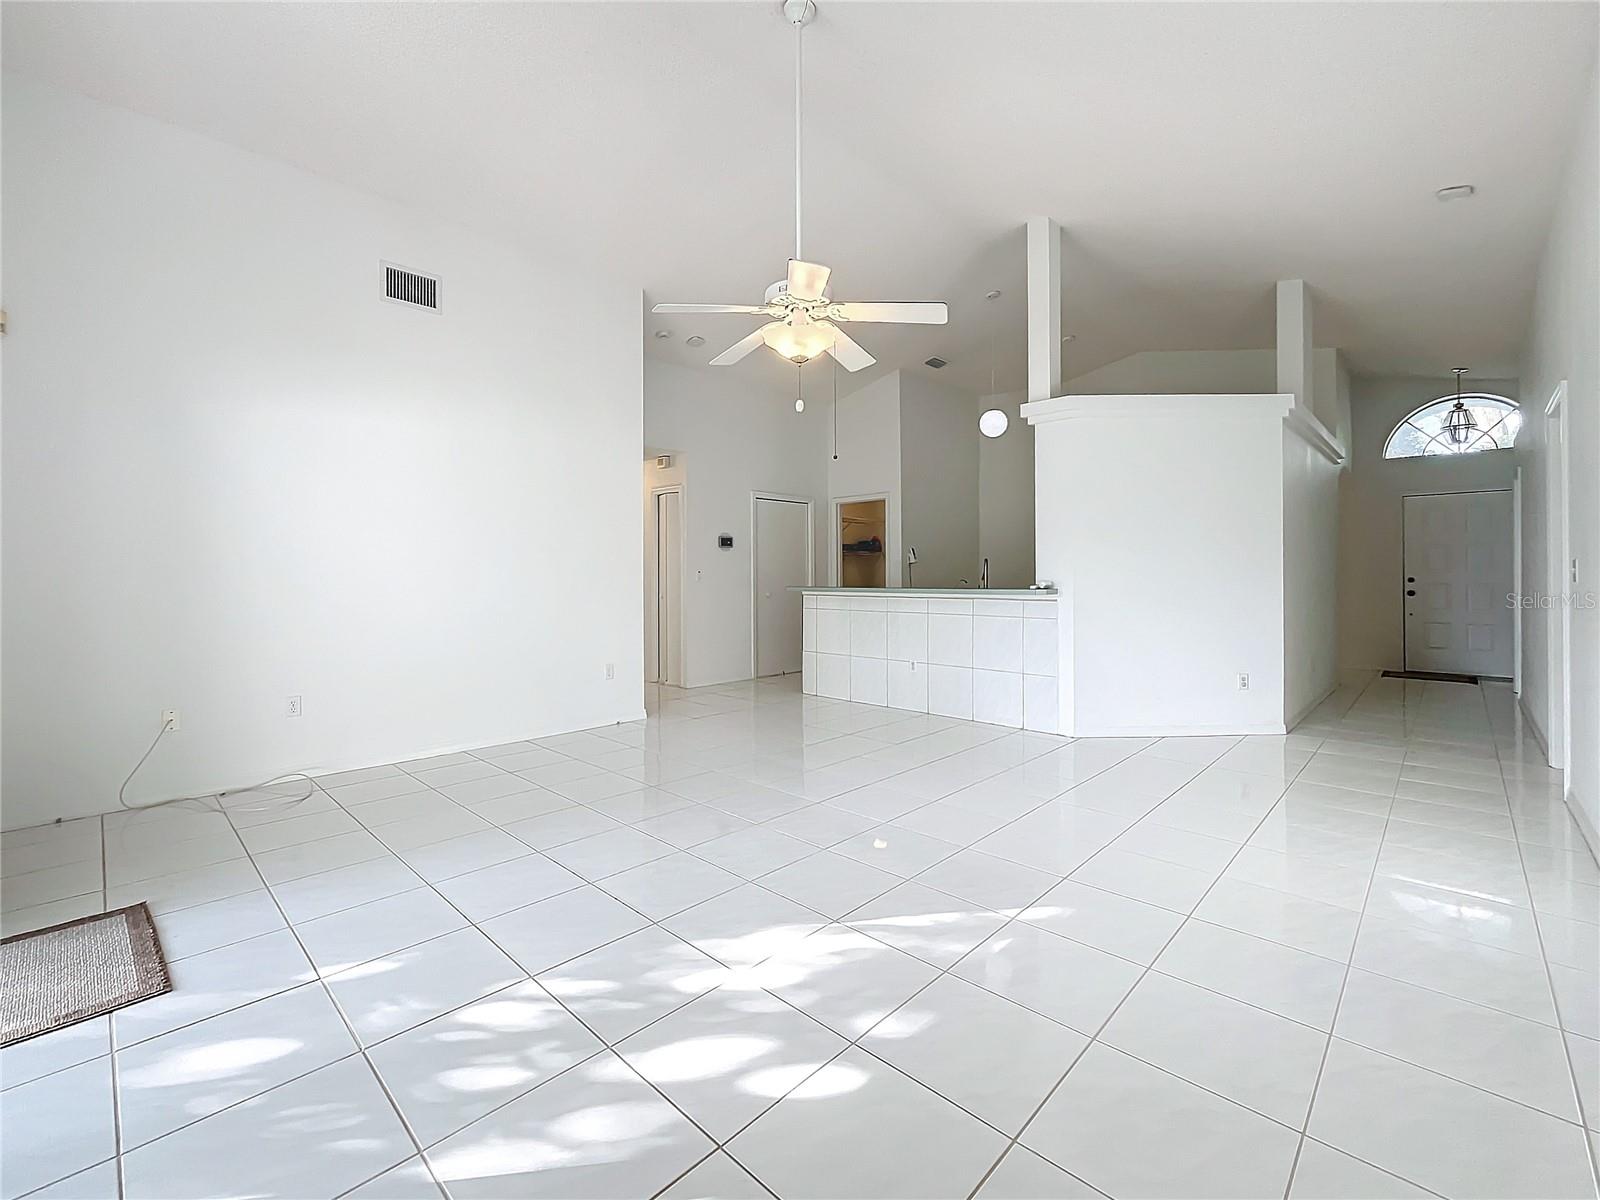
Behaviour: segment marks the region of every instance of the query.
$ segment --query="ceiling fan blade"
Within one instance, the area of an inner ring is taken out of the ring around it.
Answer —
[[[853,372],[875,364],[877,360],[841,329],[833,325],[834,335],[834,343],[827,349],[844,368]]]
[[[890,323],[944,324],[948,321],[948,306],[942,302],[843,302],[829,305],[827,316],[847,321]]]
[[[653,306],[652,313],[701,314],[716,314],[721,313],[755,315],[765,314],[768,310],[763,306],[707,304],[686,304],[660,303]]]
[[[764,344],[763,331],[766,326],[762,326],[711,360],[709,365],[718,366],[730,365],[739,361]]]
[[[792,297],[803,300],[816,300],[822,298],[831,272],[829,267],[796,259],[789,259],[787,286],[787,293]]]

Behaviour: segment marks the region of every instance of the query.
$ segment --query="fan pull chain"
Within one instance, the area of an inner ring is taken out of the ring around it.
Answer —
[[[802,383],[803,383],[802,366],[797,364],[796,369],[796,396],[794,404],[794,408],[797,413],[804,413],[804,403]]]
[[[838,379],[838,363],[836,358],[833,363],[832,373],[833,389],[832,413],[833,421],[833,450],[832,457],[834,461],[838,461],[838,393],[837,389]]]

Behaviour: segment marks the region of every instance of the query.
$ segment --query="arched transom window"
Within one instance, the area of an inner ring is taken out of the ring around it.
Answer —
[[[1450,419],[1458,399],[1456,395],[1446,396],[1419,407],[1398,424],[1388,437],[1384,449],[1384,458],[1391,459],[1425,456],[1466,454],[1512,447],[1521,425],[1520,409],[1514,401],[1490,394],[1465,393],[1458,398],[1471,418],[1470,425],[1460,417]]]

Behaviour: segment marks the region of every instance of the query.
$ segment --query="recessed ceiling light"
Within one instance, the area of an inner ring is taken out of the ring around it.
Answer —
[[[1474,186],[1469,184],[1462,184],[1445,187],[1437,190],[1435,194],[1437,199],[1442,202],[1473,197],[1476,190]]]
[[[659,329],[654,332],[654,337],[659,340],[669,340],[673,335],[671,331],[667,329]]]
[[[699,347],[705,343],[705,338],[697,334],[689,336],[686,340],[686,344],[692,347]]]

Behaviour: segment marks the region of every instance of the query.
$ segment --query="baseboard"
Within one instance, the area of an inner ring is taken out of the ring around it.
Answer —
[[[1182,737],[1215,736],[1283,735],[1288,731],[1281,722],[1250,725],[1133,726],[1078,729],[1063,735],[1075,738]]]
[[[1600,833],[1591,822],[1581,805],[1575,802],[1573,790],[1567,787],[1564,791],[1564,803],[1574,819],[1593,859],[1600,865]]]
[[[1592,857],[1600,865],[1600,834],[1580,803],[1575,800],[1573,789],[1566,785],[1567,773],[1563,773],[1563,803],[1573,818]],[[1548,738],[1533,710],[1528,706],[1525,696],[1519,696],[1517,707],[1528,726],[1547,764],[1551,765],[1551,755]]]
[[[1339,689],[1339,684],[1336,682],[1317,698],[1308,704],[1286,721],[1286,730],[1292,730],[1305,720],[1314,710],[1322,704]]]
[[[390,765],[394,763],[469,751],[498,743],[479,738],[465,743],[453,743],[415,751],[402,752],[399,757],[376,762],[345,760],[341,763],[308,765],[302,768],[290,768],[298,774],[301,770],[314,779],[323,776]],[[529,741],[649,719],[643,706],[632,713],[601,724],[559,729],[528,735],[522,738],[510,736],[498,740],[504,742],[525,740]],[[23,826],[6,826],[0,833],[11,833],[20,829],[41,827],[55,822],[98,817],[123,811],[117,807],[98,811],[58,815],[45,821]],[[232,780],[214,787],[206,788],[193,787],[180,794],[213,795],[219,792],[237,790],[244,781]],[[163,800],[139,800],[133,807],[152,807],[160,805]]]
[[[1551,756],[1548,738],[1534,712],[1528,707],[1526,695],[1519,695],[1517,702],[1518,709],[1530,728],[1548,766]]]

